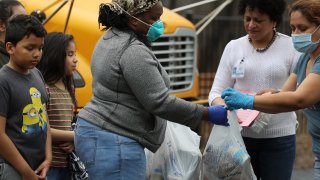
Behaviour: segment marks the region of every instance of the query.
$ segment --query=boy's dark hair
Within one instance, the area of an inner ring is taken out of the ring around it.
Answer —
[[[46,84],[54,84],[62,79],[65,86],[69,92],[75,105],[76,105],[76,101],[75,96],[73,75],[66,75],[66,69],[65,65],[67,53],[66,54],[66,49],[69,45],[69,43],[74,41],[74,36],[60,32],[51,32],[45,37],[44,41],[43,52],[42,57],[37,67],[41,72],[45,80]]]
[[[0,20],[6,24],[7,24],[7,23],[9,19],[12,15],[13,14],[12,7],[19,6],[25,7],[18,1],[16,0],[0,0]]]
[[[38,19],[30,15],[18,15],[14,17],[9,21],[6,31],[5,42],[5,43],[10,42],[14,45],[15,45],[20,41],[26,36],[31,36],[29,35],[33,34],[38,37],[45,37],[47,33],[43,26]]]
[[[252,10],[256,9],[260,12],[265,14],[269,16],[270,20],[274,21],[276,22],[276,26],[278,27],[282,21],[283,14],[285,10],[286,6],[286,2],[283,0],[240,0],[239,7],[239,13],[242,17],[243,16],[246,10],[246,8],[250,8]]]

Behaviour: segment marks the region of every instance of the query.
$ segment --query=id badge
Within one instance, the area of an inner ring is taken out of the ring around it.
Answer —
[[[243,78],[245,73],[245,66],[243,58],[238,65],[237,63],[233,68],[232,71],[232,78]]]

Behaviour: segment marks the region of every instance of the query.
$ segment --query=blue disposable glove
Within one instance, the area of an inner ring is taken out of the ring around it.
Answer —
[[[253,109],[254,100],[254,96],[242,93],[236,90],[231,88],[228,88],[223,91],[221,96],[224,100],[227,106],[228,110],[233,110],[242,109]]]
[[[214,105],[216,106],[212,106],[208,107],[208,118],[210,122],[214,124],[219,125],[229,126],[229,125],[227,117],[227,111],[225,107],[221,105]]]

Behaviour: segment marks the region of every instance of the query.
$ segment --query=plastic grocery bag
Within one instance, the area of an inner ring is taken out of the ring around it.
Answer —
[[[166,132],[164,141],[155,154],[146,149],[147,168],[146,179],[151,180],[192,180],[199,179],[200,174],[201,160],[201,153],[199,149],[200,141],[200,137],[188,127],[175,123],[167,121],[167,125]]]
[[[266,129],[269,123],[272,116],[271,114],[264,113],[260,113],[260,115],[256,118],[254,122],[249,128],[253,131],[257,133],[259,133],[263,130]]]
[[[233,111],[228,111],[228,118],[230,126],[227,127],[223,126],[215,125],[212,130],[205,148],[202,161],[202,166],[201,179],[204,180],[256,180],[250,161],[250,158],[245,148],[243,140],[240,133],[241,127],[239,126],[236,113]]]

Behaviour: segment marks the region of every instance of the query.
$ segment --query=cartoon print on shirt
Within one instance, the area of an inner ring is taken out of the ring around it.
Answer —
[[[42,131],[46,132],[47,130],[47,117],[46,108],[45,104],[42,104],[41,99],[41,93],[36,88],[32,87],[31,87],[29,91],[32,102],[32,104],[29,104],[24,107],[23,112],[23,124],[21,129],[23,133],[29,134],[36,133]]]

